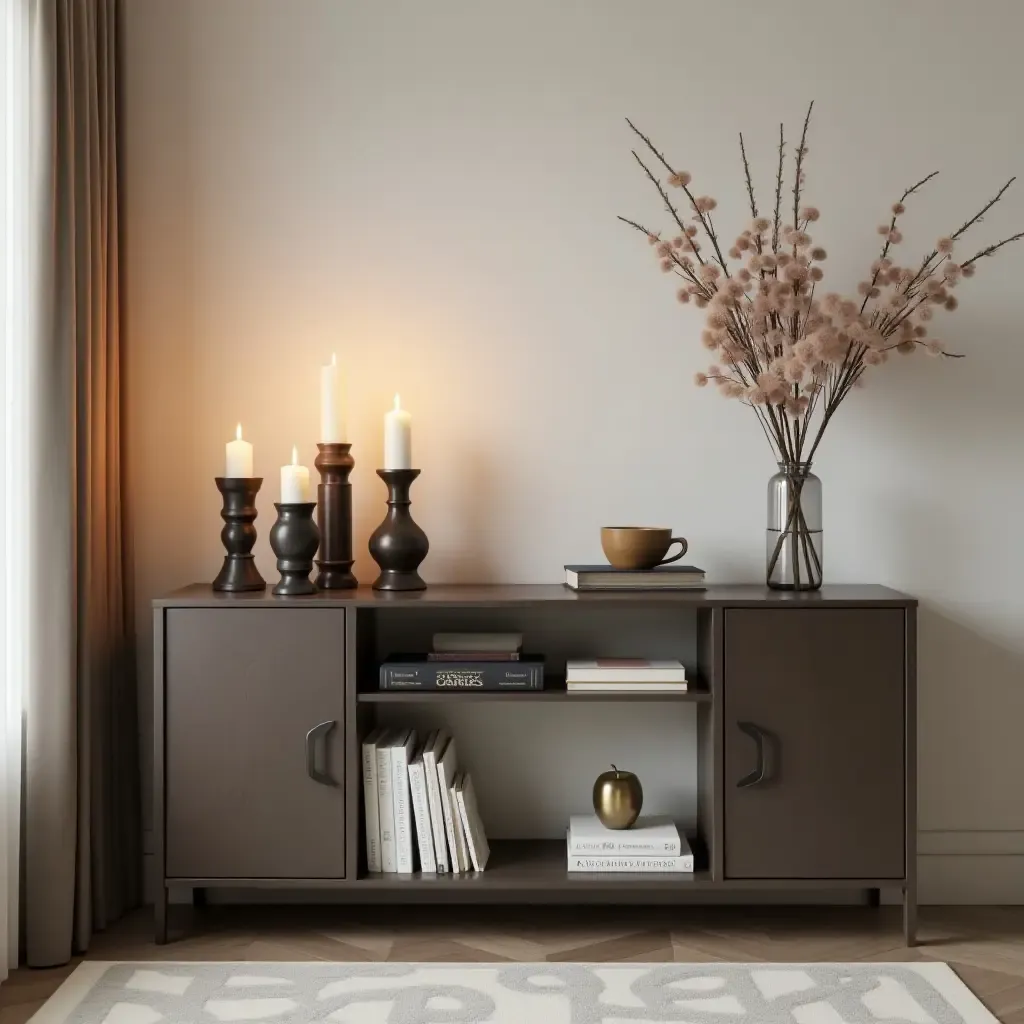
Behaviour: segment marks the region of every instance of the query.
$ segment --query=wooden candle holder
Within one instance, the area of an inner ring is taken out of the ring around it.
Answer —
[[[317,445],[319,453],[314,464],[322,479],[318,487],[317,518],[320,534],[320,545],[316,586],[323,590],[342,590],[358,587],[358,582],[352,572],[353,559],[352,542],[352,491],[349,476],[354,466],[354,460],[350,453],[351,445],[347,443],[321,443]]]
[[[277,559],[277,567],[282,577],[271,593],[277,596],[302,596],[315,594],[316,588],[309,578],[319,543],[319,530],[313,516],[315,503],[274,503],[279,517],[270,531],[271,547]]]
[[[382,571],[372,585],[373,589],[381,591],[423,591],[427,586],[416,571],[430,549],[426,533],[413,520],[410,511],[410,485],[421,474],[419,469],[380,469],[376,472],[385,482],[389,489],[387,516],[370,537],[369,551]]]
[[[262,478],[246,477],[216,477],[215,483],[222,496],[221,517],[225,524],[221,532],[221,540],[227,552],[220,571],[212,585],[212,590],[227,592],[245,592],[265,589],[266,584],[256,567],[252,551],[258,534],[253,524],[258,513],[255,504],[255,497],[262,484]]]

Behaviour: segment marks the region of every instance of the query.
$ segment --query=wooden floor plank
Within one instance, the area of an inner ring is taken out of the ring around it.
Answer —
[[[313,907],[210,907],[196,912],[187,907],[172,907],[172,931],[180,939],[162,947],[153,945],[151,913],[135,912],[94,938],[88,958],[138,960],[291,960],[424,962],[591,961],[607,962],[806,961],[910,962],[927,959],[947,962],[1003,1024],[1024,1024],[1024,907],[924,908],[921,912],[921,946],[909,950],[903,945],[898,913],[892,908],[757,907],[616,908],[612,907]],[[48,970],[18,969],[0,988],[0,1024],[24,1024],[72,970],[75,964]]]

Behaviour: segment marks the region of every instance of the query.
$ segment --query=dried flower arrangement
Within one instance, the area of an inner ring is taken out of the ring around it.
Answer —
[[[1001,200],[1013,177],[974,215],[952,233],[939,239],[918,266],[904,266],[890,254],[904,239],[898,225],[907,201],[938,173],[932,172],[904,191],[879,229],[882,247],[855,299],[831,292],[818,296],[826,253],[813,239],[808,228],[820,218],[819,210],[803,202],[807,134],[814,102],[810,103],[795,154],[791,212],[783,208],[785,132],[780,124],[774,208],[767,217],[759,211],[742,133],[739,140],[751,220],[725,253],[712,216],[718,202],[709,195],[697,194],[688,171],[677,170],[631,121],[626,122],[667,175],[664,184],[635,149],[633,155],[657,190],[674,224],[667,238],[628,218],[619,218],[646,236],[662,271],[679,277],[678,301],[708,310],[702,344],[718,358],[706,371],[695,376],[698,387],[714,383],[722,394],[751,406],[790,484],[786,523],[768,560],[768,579],[771,584],[785,546],[798,589],[821,586],[821,557],[812,541],[800,495],[826,427],[852,389],[861,385],[866,369],[886,363],[891,352],[910,355],[921,349],[932,355],[959,358],[930,334],[935,311],[957,309],[955,290],[963,278],[972,277],[979,260],[1024,237],[1024,232],[1009,236],[961,261],[953,259],[957,241]],[[673,202],[671,189],[678,189],[686,201]]]

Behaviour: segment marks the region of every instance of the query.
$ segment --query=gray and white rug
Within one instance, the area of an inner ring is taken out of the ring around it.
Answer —
[[[939,963],[773,964],[481,964],[112,962],[83,962],[36,1015],[30,1024],[180,1024],[261,1021],[301,1024],[609,1024],[652,1022],[669,1024],[998,1024],[947,965]]]

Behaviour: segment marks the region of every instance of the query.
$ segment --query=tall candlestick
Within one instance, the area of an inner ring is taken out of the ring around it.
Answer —
[[[394,401],[394,408],[385,415],[384,422],[384,469],[412,469],[411,446],[411,414],[400,406],[400,396],[396,393]]]
[[[321,368],[321,416],[320,443],[341,443],[345,441],[346,428],[345,413],[342,389],[342,375],[336,359],[336,354],[332,354],[331,363]]]
[[[310,491],[310,474],[308,468],[298,464],[297,448],[293,446],[292,463],[281,467],[281,504],[289,504],[308,503]]]
[[[226,443],[225,464],[224,478],[253,478],[253,448],[252,444],[242,439],[242,428],[240,422],[236,429],[236,440]]]

